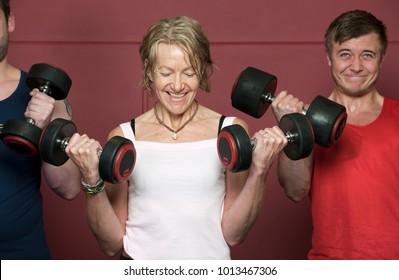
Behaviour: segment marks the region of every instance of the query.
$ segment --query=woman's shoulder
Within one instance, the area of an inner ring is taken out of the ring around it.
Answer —
[[[197,113],[198,118],[203,119],[217,119],[221,117],[222,115],[221,113],[214,111],[214,110],[207,107],[203,105],[199,104],[199,107]]]
[[[203,106],[200,106],[203,108],[202,113],[200,116],[201,119],[219,121],[223,115],[225,118],[229,118],[231,119],[233,124],[237,124],[241,125],[245,127],[247,126],[247,123],[242,119],[238,117],[225,113],[223,113],[217,112],[207,107]]]

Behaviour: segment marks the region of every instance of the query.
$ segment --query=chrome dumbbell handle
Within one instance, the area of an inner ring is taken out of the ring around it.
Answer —
[[[275,100],[275,98],[272,93],[268,93],[263,95],[262,96],[262,101],[266,103],[266,102],[270,104]],[[304,107],[303,107],[300,113],[304,115],[306,115],[307,111]]]
[[[39,87],[39,91],[44,93],[50,96],[51,96],[51,92],[50,83],[49,81],[46,81],[44,85],[42,85]],[[26,118],[26,121],[30,124],[35,125],[35,121],[31,118]]]

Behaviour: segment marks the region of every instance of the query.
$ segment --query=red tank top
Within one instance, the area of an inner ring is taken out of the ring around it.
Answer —
[[[341,137],[333,147],[327,148],[315,146],[315,162],[310,196],[312,205],[313,230],[312,247],[308,255],[309,259],[399,259],[399,101],[385,97],[382,111],[376,120],[370,124],[363,126],[356,126],[347,124]]]

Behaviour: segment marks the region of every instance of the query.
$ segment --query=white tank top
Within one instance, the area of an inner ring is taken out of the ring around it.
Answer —
[[[136,163],[129,180],[128,218],[126,224],[126,233],[123,240],[125,252],[135,260],[166,259],[230,259],[230,251],[222,233],[221,224],[225,194],[225,170],[219,160],[217,152],[217,138],[193,142],[177,143],[162,143],[142,141],[136,141],[130,122],[120,124],[125,137],[133,141],[137,152]],[[224,121],[222,127],[232,124],[235,118],[227,117]]]

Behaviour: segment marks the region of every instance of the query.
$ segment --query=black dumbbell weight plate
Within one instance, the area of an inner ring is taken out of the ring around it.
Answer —
[[[287,135],[291,135],[289,141],[287,145],[284,149],[284,153],[292,160],[296,160],[308,157],[313,149],[314,137],[312,128],[307,118],[303,115],[299,113],[291,113],[283,116],[280,121],[279,126],[282,131]]]
[[[114,136],[107,142],[100,156],[99,169],[99,173],[101,178],[106,181],[115,184],[125,180],[129,177],[133,170],[135,164],[136,156],[136,152],[133,143],[129,139],[122,137],[118,136]]]
[[[77,130],[75,124],[71,121],[59,118],[52,121],[43,131],[42,135],[40,139],[40,153],[43,161],[52,165],[59,166],[65,163],[69,158],[65,152],[63,146],[63,141],[70,138]]]
[[[71,87],[72,83],[70,78],[67,73],[57,68],[47,64],[40,63],[32,65],[29,71],[26,79],[26,83],[30,89],[37,88],[39,89],[43,86],[47,84],[51,89],[51,93],[47,94],[52,97],[56,100],[61,100],[66,98]]]
[[[266,95],[274,96],[277,85],[277,78],[273,75],[249,66],[241,73],[234,84],[231,96],[232,106],[237,109],[256,118],[260,118],[266,111],[271,103],[265,100]]]
[[[237,172],[241,171],[246,170],[250,167],[252,160],[252,145],[250,140],[245,130],[242,126],[236,124],[232,124],[234,125],[227,126],[222,129],[219,134],[217,143],[218,151],[219,158],[224,167],[228,170],[232,172]]]
[[[12,119],[6,121],[3,126],[0,136],[5,145],[12,150],[16,151],[16,152],[26,156],[32,156],[38,154],[38,148],[40,136],[42,132],[40,128],[30,123],[25,120]]]
[[[324,147],[328,147],[335,143],[341,135],[345,126],[347,118],[346,108],[340,104],[337,103],[322,96],[317,96],[312,102],[309,107],[306,113],[306,116],[309,120],[312,126],[314,131],[315,139],[316,143]]]

